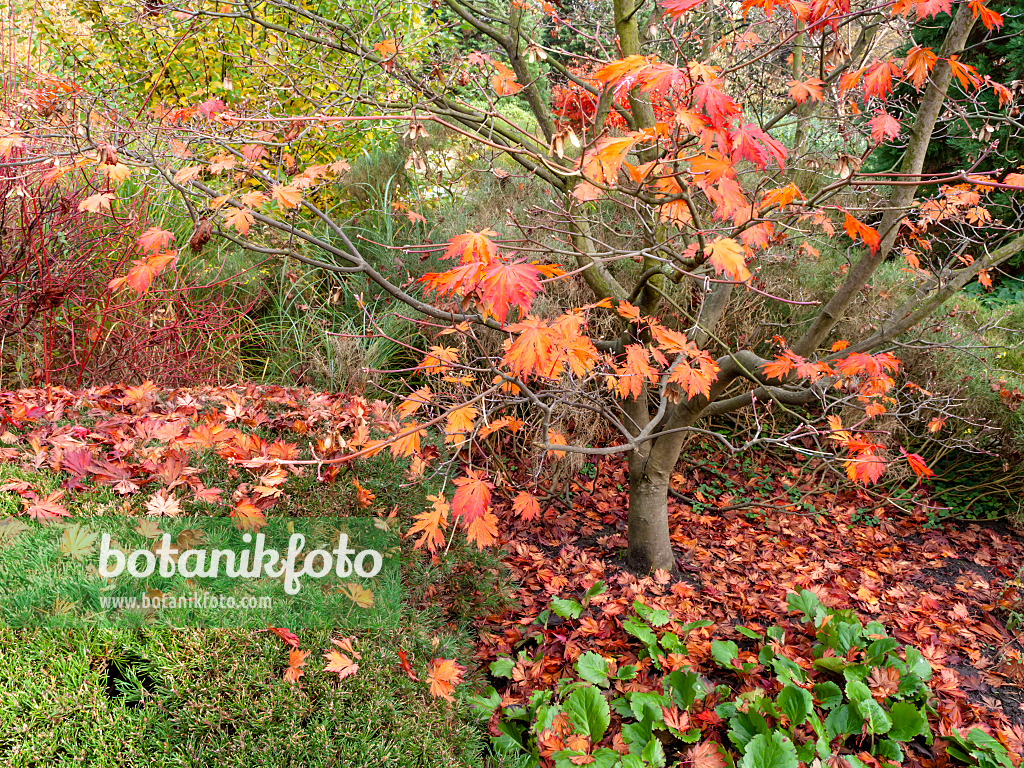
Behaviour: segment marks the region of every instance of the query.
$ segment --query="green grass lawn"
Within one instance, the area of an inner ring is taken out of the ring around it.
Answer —
[[[167,766],[458,766],[481,765],[482,733],[463,706],[431,697],[422,683],[414,683],[400,668],[396,650],[427,646],[418,627],[402,631],[358,636],[356,647],[363,653],[358,673],[340,682],[335,674],[316,671],[323,665],[311,655],[307,663],[311,670],[298,687],[281,680],[287,657],[282,642],[268,632],[204,630],[102,631],[0,630],[0,755],[5,764],[16,768],[83,765],[92,767]],[[326,633],[299,632],[303,648],[322,648],[326,643]],[[459,653],[459,642],[450,639],[436,650],[439,655]],[[427,652],[412,655],[423,660]]]
[[[288,662],[288,647],[272,633],[256,629],[0,629],[0,766],[19,768],[170,766],[474,766],[503,764],[486,753],[486,730],[457,695],[455,703],[431,696],[423,679],[431,658],[455,658],[470,668],[460,693],[473,689],[471,626],[475,617],[494,611],[502,597],[497,560],[455,541],[443,560],[435,563],[403,543],[403,603],[397,629],[351,631],[361,656],[359,672],[343,680],[321,668],[330,633],[324,630],[295,630],[302,649],[311,651],[299,686],[281,679]],[[309,475],[290,481],[288,506],[275,508],[274,514],[341,516],[355,513],[349,481],[326,485]],[[383,457],[360,468],[360,481],[377,492],[376,514],[385,514],[397,505],[405,526],[425,488],[399,489],[391,459]],[[75,515],[94,513],[123,501],[104,487],[73,491],[64,503]],[[29,478],[46,491],[59,485],[59,476],[0,464],[0,480]],[[203,480],[229,490],[240,480],[224,462],[211,455]],[[413,682],[400,666],[398,650],[405,651],[421,681]],[[18,504],[5,493],[0,518],[18,512]]]

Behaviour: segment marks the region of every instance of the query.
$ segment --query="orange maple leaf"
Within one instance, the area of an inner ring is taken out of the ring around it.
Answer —
[[[916,45],[909,50],[904,63],[904,69],[907,79],[914,85],[915,89],[920,90],[934,67],[938,59],[935,53],[930,48],[923,48]]]
[[[745,250],[742,244],[731,238],[718,238],[704,250],[717,274],[727,274],[730,279],[740,282],[746,281],[751,275],[745,264]]]
[[[410,394],[397,408],[397,411],[402,418],[408,418],[422,406],[429,403],[433,398],[433,393],[429,387],[424,386]]]
[[[935,472],[928,467],[923,457],[916,453],[906,453],[901,447],[901,450],[908,464],[917,477],[925,477],[934,476]]]
[[[901,130],[901,126],[899,120],[883,110],[878,112],[874,118],[869,122],[872,138],[877,145],[886,139],[893,139],[899,137]]]
[[[175,235],[171,232],[163,230],[158,227],[151,227],[138,237],[137,242],[146,252],[153,254],[167,249],[170,242],[175,239]]]
[[[445,431],[445,442],[454,444],[455,448],[459,449],[467,440],[468,434],[472,431],[475,420],[480,411],[471,405],[466,405],[450,412],[448,416]]]
[[[519,335],[508,347],[501,362],[520,378],[527,379],[533,376],[556,378],[562,369],[560,342],[561,335],[545,321],[534,316],[528,316],[524,321],[509,326],[508,330]]]
[[[152,256],[145,260],[135,260],[127,276],[113,279],[107,286],[112,290],[117,290],[126,285],[134,290],[137,294],[142,295],[146,293],[150,287],[154,278],[158,275],[169,265],[176,261],[177,257],[176,251],[169,252]]]
[[[198,177],[203,172],[203,166],[193,165],[180,169],[173,177],[174,182],[178,184],[184,184]]]
[[[668,16],[674,19],[678,19],[685,14],[705,3],[708,0],[660,0],[660,4]]]
[[[818,78],[810,78],[805,81],[792,80],[787,83],[789,87],[789,95],[797,104],[802,104],[809,99],[820,102],[823,98],[823,92],[822,88],[824,81]]]
[[[524,262],[516,262],[508,264],[495,260],[484,269],[480,285],[480,295],[485,314],[493,315],[503,325],[510,309],[514,306],[520,310],[520,316],[525,316],[540,288],[539,278],[540,272],[535,265]]]
[[[248,497],[243,496],[229,514],[234,521],[236,529],[242,531],[247,531],[258,532],[260,528],[267,524],[265,516],[252,502]]]
[[[717,183],[723,178],[735,176],[735,170],[732,162],[714,150],[708,150],[706,154],[693,156],[686,159],[690,166],[690,170],[698,184],[705,189],[708,185]]]
[[[658,372],[650,363],[650,353],[644,346],[637,344],[627,345],[625,350],[626,360],[624,364],[616,368],[616,376],[610,380],[617,397],[624,400],[628,396],[635,399],[640,397],[646,382],[656,383],[658,379]]]
[[[710,396],[710,386],[715,380],[720,367],[705,351],[701,351],[690,361],[682,360],[675,364],[669,377],[669,382],[679,384],[691,399],[699,394],[706,397]]]
[[[491,61],[496,73],[491,77],[491,85],[495,92],[499,97],[513,95],[522,90],[523,86],[516,81],[514,72],[500,62],[496,61]]]
[[[284,673],[283,680],[293,683],[297,683],[300,677],[305,674],[302,668],[305,664],[305,660],[311,651],[303,651],[296,648],[290,651],[289,658],[289,664]]]
[[[114,198],[114,193],[96,193],[86,198],[79,203],[78,207],[78,211],[87,211],[93,213],[99,213],[102,211],[110,211],[111,207],[111,202]]]
[[[382,57],[389,58],[397,54],[398,48],[397,41],[394,39],[387,39],[374,44],[374,48]]]
[[[479,433],[481,438],[485,438],[501,429],[506,428],[513,432],[517,432],[522,426],[522,421],[509,416],[505,416],[494,420],[481,428]]]
[[[429,691],[432,696],[443,698],[451,702],[455,701],[452,695],[455,686],[463,681],[463,676],[466,670],[463,666],[451,659],[436,658],[431,661],[427,671],[426,680],[430,686]]]
[[[492,239],[498,236],[497,232],[487,229],[476,232],[468,231],[463,234],[452,237],[448,242],[448,247],[440,259],[459,258],[461,264],[474,263],[489,264],[497,254],[497,246]]]
[[[498,534],[497,525],[497,517],[489,511],[466,523],[467,518],[463,518],[466,526],[466,538],[469,543],[476,543],[477,548],[481,550],[495,543]]]
[[[290,630],[286,628],[281,628],[273,627],[268,625],[267,630],[272,633],[291,647],[297,649],[299,645],[299,641],[296,635]]]
[[[367,509],[371,507],[375,498],[375,494],[368,489],[362,486],[357,479],[353,479],[353,486],[356,491],[356,498],[357,506],[361,509]]]
[[[969,0],[969,5],[975,18],[980,17],[983,24],[987,30],[991,31],[1002,26],[1004,22],[1002,15],[986,7],[981,0]]]
[[[540,515],[540,507],[536,498],[527,491],[519,492],[513,501],[513,511],[527,522]]]
[[[899,65],[892,61],[876,61],[867,68],[864,75],[863,86],[865,100],[873,96],[883,99],[891,92],[894,75],[899,76],[901,72]]]
[[[336,650],[332,649],[323,654],[323,658],[328,662],[323,668],[323,671],[334,672],[338,674],[340,680],[353,676],[359,670],[359,664],[345,654]]]
[[[425,544],[428,550],[432,553],[436,552],[445,542],[445,530],[448,526],[448,516],[450,508],[447,502],[443,497],[435,496],[427,496],[427,501],[431,502],[431,507],[414,517],[414,524],[408,531],[405,536],[410,537],[417,533],[424,534],[414,542],[414,548],[419,548]]]
[[[437,374],[444,373],[451,369],[451,364],[457,362],[458,358],[458,349],[454,347],[449,347],[431,346],[418,367],[421,370],[426,374]]]
[[[632,132],[624,137],[604,137],[598,140],[592,149],[587,151],[581,161],[581,170],[586,180],[611,186],[618,182],[619,173],[628,154],[639,141],[647,136],[639,132]]]
[[[781,209],[790,204],[796,199],[804,200],[805,198],[802,192],[796,185],[791,183],[784,187],[770,190],[763,197],[761,203],[761,208],[766,208],[777,207]]]
[[[302,193],[293,185],[281,186],[283,185],[274,185],[271,190],[271,196],[278,206],[284,209],[290,209],[298,207],[302,199]]]
[[[624,59],[612,62],[598,69],[593,75],[593,79],[604,84],[611,85],[627,77],[643,70],[652,63],[654,57],[646,57],[632,54]]]
[[[252,213],[249,209],[242,207],[232,208],[232,209],[224,215],[225,224],[243,235],[247,234],[254,221]]]
[[[398,457],[407,457],[419,452],[421,443],[421,438],[426,436],[426,432],[415,422],[409,422],[402,425],[400,431],[390,445],[390,451],[393,456]]]
[[[844,224],[844,230],[851,239],[861,239],[869,248],[872,254],[878,251],[880,244],[880,236],[876,229],[862,223],[848,213],[847,212]]]

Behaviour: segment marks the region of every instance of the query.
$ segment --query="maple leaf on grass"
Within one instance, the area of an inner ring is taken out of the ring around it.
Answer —
[[[283,679],[288,682],[297,683],[300,677],[306,674],[302,668],[306,662],[306,658],[310,653],[310,651],[304,651],[294,647],[289,654],[289,663],[284,672]]]
[[[257,508],[248,497],[243,496],[229,514],[232,519],[237,530],[252,532],[258,532],[260,528],[267,524],[266,518],[262,511]]]
[[[193,496],[196,501],[206,503],[215,504],[221,502],[222,489],[216,488],[210,488],[203,486],[196,488],[193,492]]]
[[[415,682],[419,682],[419,678],[416,674],[408,659],[405,651],[399,648],[398,654],[401,667],[410,679]]]
[[[466,668],[451,659],[436,658],[431,661],[427,671],[426,679],[430,686],[429,691],[432,696],[446,699],[450,702],[455,702],[452,695],[455,686],[462,682]]]
[[[358,608],[366,610],[372,608],[374,604],[374,595],[372,591],[355,582],[346,585],[338,591],[355,604]]]
[[[286,628],[281,628],[269,626],[266,629],[283,641],[289,646],[297,649],[299,645],[299,641],[296,635],[290,630]]]
[[[21,500],[26,508],[26,515],[40,523],[48,523],[70,514],[60,503],[65,494],[64,489],[59,489],[40,499],[34,492],[29,491],[27,497]]]
[[[352,676],[358,672],[359,664],[347,655],[338,650],[330,649],[323,656],[327,664],[324,666],[323,671],[338,673],[339,681]]]
[[[175,517],[181,513],[180,506],[176,498],[172,494],[168,494],[166,490],[161,489],[146,501],[145,507],[147,514],[158,516],[164,516]]]
[[[97,534],[84,527],[78,522],[65,529],[60,545],[60,551],[76,560],[81,561],[94,550]]]
[[[145,538],[157,538],[164,533],[157,522],[151,519],[142,519],[134,529],[134,531]]]
[[[363,509],[367,509],[371,507],[375,498],[376,498],[374,493],[361,485],[357,479],[353,479],[353,486],[356,491],[356,500],[358,508]]]
[[[414,524],[405,535],[409,538],[417,533],[423,534],[414,544],[414,549],[425,545],[431,553],[436,552],[445,542],[445,530],[448,526],[448,515],[450,511],[450,507],[443,497],[433,496],[427,496],[427,501],[431,502],[431,507],[414,517]]]

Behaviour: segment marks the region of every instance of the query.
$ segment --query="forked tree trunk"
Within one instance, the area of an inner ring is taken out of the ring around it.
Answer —
[[[633,452],[629,459],[628,554],[627,565],[636,573],[650,573],[659,568],[673,573],[677,570],[675,556],[671,543],[668,513],[668,500],[670,479],[681,452],[684,440],[681,431],[658,438],[642,450]],[[683,409],[683,418],[672,419],[672,425],[693,421],[695,414],[687,409]]]

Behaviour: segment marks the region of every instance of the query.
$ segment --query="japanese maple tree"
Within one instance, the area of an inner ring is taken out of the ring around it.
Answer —
[[[498,535],[491,497],[501,486],[478,447],[498,430],[522,433],[541,456],[625,453],[629,468],[629,561],[636,569],[675,569],[666,507],[671,477],[688,436],[698,432],[740,450],[703,422],[745,409],[758,425],[752,441],[815,442],[817,451],[838,450],[851,480],[874,482],[894,456],[873,420],[901,411],[899,342],[938,314],[945,302],[971,280],[989,281],[996,267],[1024,249],[1024,238],[1006,226],[990,226],[988,207],[1021,198],[1022,169],[975,172],[978,158],[966,158],[957,174],[926,175],[925,154],[942,115],[980,110],[978,93],[994,92],[1006,112],[1021,95],[978,75],[964,49],[972,29],[998,30],[1004,21],[981,0],[812,0],[657,0],[614,0],[608,25],[548,2],[436,0],[419,9],[419,27],[398,38],[391,20],[411,6],[301,5],[272,0],[257,5],[228,1],[160,5],[160,23],[181,27],[227,19],[263,30],[309,68],[344,53],[352,68],[322,70],[328,94],[319,100],[300,93],[310,113],[296,116],[255,98],[229,105],[209,100],[130,114],[131,130],[113,131],[116,114],[81,140],[81,152],[96,152],[115,140],[120,161],[146,166],[179,192],[195,218],[197,239],[217,234],[266,253],[283,254],[339,275],[361,276],[392,300],[416,312],[434,341],[421,361],[413,393],[399,406],[391,437],[361,446],[412,457],[416,472],[433,458],[422,438],[434,427],[466,462],[451,499],[436,497],[413,529],[430,549],[442,546],[449,520],[460,520],[472,541],[485,545]],[[507,221],[436,244],[446,268],[405,282],[389,279],[354,243],[330,203],[331,184],[348,169],[343,161],[302,166],[288,148],[330,127],[361,123],[397,125],[410,148],[410,168],[427,168],[418,140],[441,127],[493,157],[495,177],[519,176],[547,187],[549,203],[529,211],[511,210]],[[822,242],[848,253],[844,268],[822,277],[830,285],[823,301],[806,301],[763,280],[769,266],[816,258]],[[903,30],[945,14],[953,17],[941,46],[895,55]],[[896,258],[905,271],[900,302],[881,306],[862,300],[880,266]],[[0,127],[0,158],[41,149],[41,126]],[[860,171],[867,154],[886,141],[904,146],[900,167],[874,174]],[[785,326],[738,329],[735,318],[756,302],[779,307]],[[615,434],[615,439],[585,440],[564,425],[570,413],[589,415]],[[930,231],[955,221],[962,246],[940,257],[931,252]],[[134,266],[126,283],[146,285],[165,265],[158,254]],[[541,514],[537,497],[522,490],[512,508],[526,518]],[[815,126],[841,140],[827,155],[810,141]],[[764,416],[786,409],[796,425],[773,433]],[[453,24],[472,30],[473,51],[450,43]],[[114,215],[114,195],[90,200],[96,215]],[[586,287],[589,299],[570,303],[568,281]],[[814,402],[829,416],[817,422],[800,409]],[[918,475],[931,470],[913,453],[905,459]],[[529,119],[509,117],[508,101],[524,106]],[[901,84],[910,86],[898,109],[889,102]],[[166,245],[153,236],[148,246],[155,255]],[[88,117],[63,118],[69,128]]]

